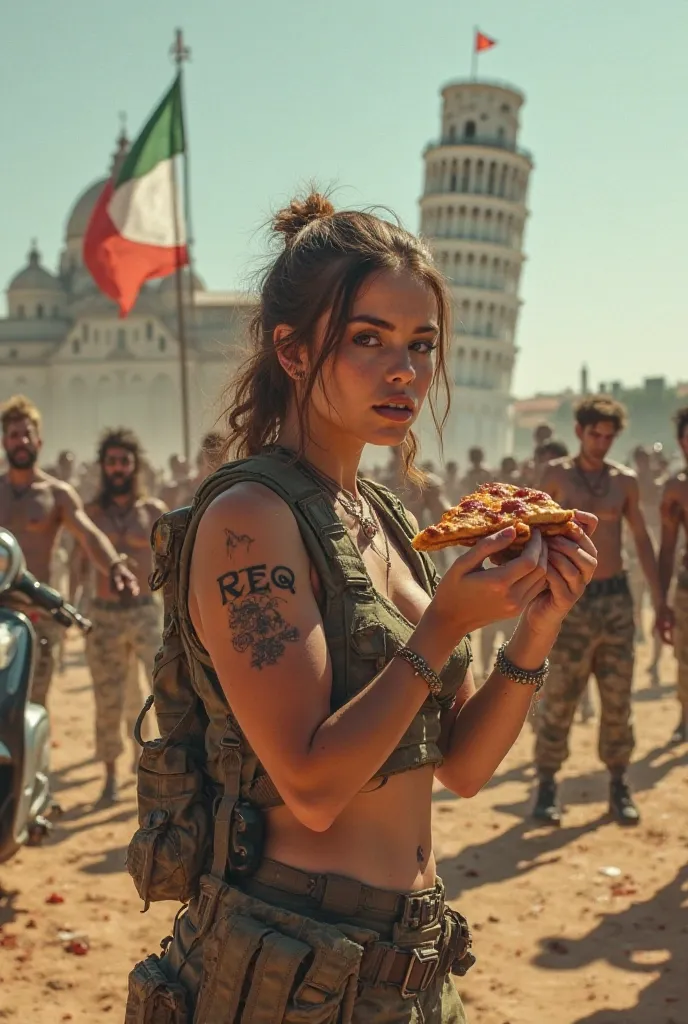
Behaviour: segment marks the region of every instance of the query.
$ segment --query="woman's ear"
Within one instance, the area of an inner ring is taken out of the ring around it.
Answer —
[[[308,371],[307,362],[304,357],[305,355],[299,347],[289,345],[289,338],[293,333],[293,329],[287,325],[281,324],[276,326],[273,332],[273,341],[278,359],[286,374],[295,381],[303,380],[306,376]]]

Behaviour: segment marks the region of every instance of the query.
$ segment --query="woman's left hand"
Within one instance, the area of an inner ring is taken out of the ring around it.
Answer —
[[[547,588],[535,597],[525,610],[523,616],[529,628],[537,632],[557,632],[562,621],[584,592],[586,587],[593,577],[597,566],[597,550],[591,539],[598,523],[597,517],[587,512],[577,511],[571,533],[568,537],[556,536],[547,538]]]

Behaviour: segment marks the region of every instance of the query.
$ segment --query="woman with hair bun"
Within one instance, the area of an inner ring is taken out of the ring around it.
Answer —
[[[438,392],[449,396],[450,295],[426,245],[399,226],[368,212],[336,211],[327,198],[315,191],[276,214],[273,227],[281,244],[263,277],[249,358],[229,389],[225,457],[234,457],[203,483],[195,500],[179,566],[180,634],[206,718],[204,775],[216,796],[213,854],[162,958],[139,965],[140,990],[157,993],[152,1021],[396,1024],[460,1024],[466,1016],[450,974],[462,977],[473,963],[469,924],[446,903],[432,848],[431,811],[434,779],[461,797],[473,797],[487,783],[519,734],[563,618],[595,572],[594,517],[583,516],[573,539],[533,537],[519,558],[481,571],[482,563],[510,545],[515,531],[505,530],[458,556],[440,581],[429,558],[410,545],[418,525],[392,493],[357,472],[365,444],[401,446],[407,475],[418,480],[414,424],[427,400],[439,430]],[[486,625],[521,615],[493,673],[476,693],[472,675],[469,633]]]

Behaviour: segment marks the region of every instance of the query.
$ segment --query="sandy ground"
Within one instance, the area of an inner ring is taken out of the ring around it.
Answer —
[[[534,830],[527,820],[533,777],[530,759],[532,732],[528,725],[493,781],[469,804],[440,789],[435,796],[436,852],[449,897],[473,923],[478,964],[460,986],[472,1024],[688,1024],[688,820],[688,747],[665,748],[677,716],[672,684],[675,670],[670,652],[664,652],[660,689],[648,689],[644,647],[640,657],[636,693],[637,749],[631,777],[644,820],[636,830],[621,830],[606,818],[606,779],[596,760],[596,724],[574,726],[571,758],[564,774],[563,795],[567,807],[564,827],[551,833]],[[52,699],[55,789],[64,811],[43,848],[22,850],[13,861],[0,867],[0,1021],[36,1023],[122,1021],[128,971],[135,961],[155,949],[170,928],[177,906],[157,904],[145,915],[124,867],[125,849],[135,826],[134,778],[123,763],[123,801],[115,808],[96,812],[92,806],[101,786],[101,768],[93,761],[91,690],[77,639],[69,644],[67,672],[56,679]],[[66,952],[59,933],[72,933],[89,948],[84,955]]]

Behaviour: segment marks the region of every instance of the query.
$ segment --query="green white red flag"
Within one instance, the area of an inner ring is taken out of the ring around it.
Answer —
[[[122,317],[126,316],[135,303],[141,287],[146,280],[167,276],[189,262],[179,169],[174,162],[185,150],[181,81],[179,75],[132,146],[119,170],[104,188],[96,204],[84,238],[83,252],[84,262],[101,291],[117,303]]]

